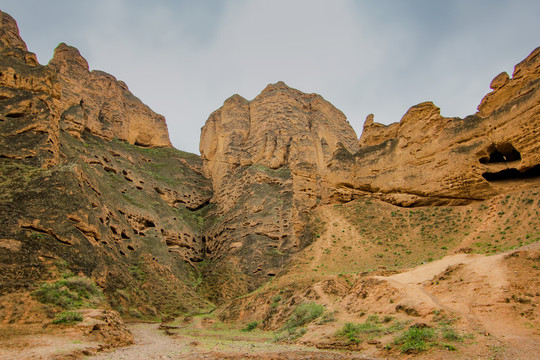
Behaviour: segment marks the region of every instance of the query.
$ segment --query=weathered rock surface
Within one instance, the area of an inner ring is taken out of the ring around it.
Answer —
[[[22,159],[27,163],[35,163],[35,159],[40,158],[41,164],[45,166],[57,164],[59,155],[59,129],[63,130],[75,137],[80,138],[85,131],[108,140],[115,138],[143,146],[152,147],[170,147],[167,128],[163,117],[155,113],[129,92],[126,85],[112,76],[100,71],[89,71],[88,64],[75,48],[60,43],[53,57],[48,66],[39,65],[34,54],[27,51],[26,45],[19,35],[17,24],[13,18],[6,13],[0,12],[1,27],[0,32],[0,84],[0,97],[3,120],[0,126],[3,134],[0,144],[3,157]]]
[[[309,210],[316,207],[327,190],[323,173],[336,150],[343,148],[350,152],[356,152],[359,148],[355,133],[343,114],[317,94],[305,94],[279,82],[268,86],[251,102],[237,95],[227,99],[222,107],[211,115],[202,130],[200,148],[206,174],[212,179],[214,194],[212,201],[216,205],[215,216],[221,220],[207,229],[206,234],[207,257],[216,261],[211,269],[210,279],[217,276],[220,282],[231,282],[231,288],[239,287],[231,294],[252,290],[278,272],[289,255],[305,247],[310,237],[302,234],[309,217]],[[222,273],[240,273],[240,282],[237,276],[225,280]],[[224,291],[230,287],[212,287],[215,291]],[[223,293],[215,298],[231,297]]]
[[[478,108],[479,112],[463,119],[442,117],[438,108],[430,102],[422,103],[411,108],[399,122],[387,126],[373,123],[373,119],[367,119],[360,141],[360,152],[345,155],[354,170],[350,172],[339,172],[349,183],[345,185],[354,193],[371,193],[387,201],[404,206],[442,204],[460,204],[486,199],[502,191],[507,187],[528,179],[538,184],[540,157],[540,144],[539,140],[540,123],[540,48],[536,48],[524,61],[517,65],[511,80],[506,73],[498,74],[491,84],[492,92],[485,96]]]
[[[90,70],[87,62],[75,48],[60,43],[49,65],[41,66],[19,36],[16,23],[8,14],[0,13],[0,213],[0,293],[32,290],[36,284],[57,274],[58,263],[65,261],[70,271],[91,277],[103,288],[110,304],[124,315],[137,316],[136,309],[146,315],[201,309],[209,305],[204,299],[219,302],[251,291],[286,268],[291,256],[307,247],[319,234],[312,210],[323,204],[343,203],[367,195],[398,206],[441,205],[462,205],[486,199],[518,187],[538,187],[540,159],[539,125],[540,113],[540,49],[536,50],[515,68],[512,78],[502,72],[491,83],[492,92],[483,99],[477,113],[464,119],[443,117],[433,103],[425,102],[412,107],[397,124],[385,125],[375,123],[373,114],[367,117],[360,141],[343,114],[319,95],[302,93],[280,82],[268,86],[251,102],[237,95],[227,99],[222,107],[211,114],[201,132],[201,157],[171,149],[165,121],[131,94],[125,84],[106,73]]]
[[[153,112],[129,91],[125,83],[116,80],[114,76],[101,71],[89,71],[88,63],[80,54],[77,49],[62,43],[55,49],[54,56],[48,66],[54,69],[57,74],[62,92],[59,107],[61,114],[61,127],[67,132],[76,137],[80,137],[84,130],[108,140],[115,138],[142,146],[153,147],[171,147],[164,117]]]
[[[16,23],[8,14],[0,14],[0,174],[0,295],[33,290],[36,285],[66,271],[91,277],[101,286],[111,305],[125,316],[146,316],[206,307],[207,303],[196,294],[195,285],[199,275],[195,264],[203,260],[202,219],[212,191],[209,180],[202,174],[202,161],[198,156],[171,149],[164,119],[153,112],[130,93],[125,85],[106,73],[88,70],[88,64],[74,48],[62,44],[56,49],[54,59],[46,66],[39,65],[19,36]]]
[[[490,86],[495,90],[484,98],[477,114],[464,118],[446,118],[440,115],[440,109],[429,101],[411,107],[399,122],[387,126],[375,123],[373,115],[368,116],[359,142],[344,115],[318,95],[306,94],[288,87],[282,82],[269,86],[251,102],[236,95],[225,101],[224,105],[210,116],[202,130],[200,148],[206,174],[212,179],[216,217],[222,219],[206,231],[207,255],[218,264],[228,264],[228,270],[212,268],[212,277],[220,273],[241,272],[243,281],[234,281],[235,287],[247,281],[248,286],[233,292],[249,290],[260,283],[265,275],[274,276],[280,262],[310,242],[305,226],[309,221],[309,212],[319,204],[345,202],[361,196],[372,196],[399,206],[460,205],[487,199],[515,186],[538,186],[540,110],[540,49],[536,49],[530,56],[517,66],[512,79],[503,73],[498,75]]]

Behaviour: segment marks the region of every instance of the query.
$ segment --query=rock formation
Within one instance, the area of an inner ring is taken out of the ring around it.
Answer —
[[[506,74],[497,75],[491,86],[494,91],[483,99],[477,114],[463,118],[445,118],[440,115],[440,109],[430,102],[421,103],[409,109],[400,122],[386,126],[374,122],[373,115],[368,116],[359,142],[343,114],[317,94],[306,94],[288,87],[282,82],[269,86],[251,102],[237,95],[226,100],[223,106],[210,116],[202,130],[200,148],[206,174],[211,178],[214,190],[215,216],[222,220],[206,230],[207,256],[214,261],[209,279],[224,273],[240,273],[242,281],[234,280],[234,293],[252,290],[262,282],[265,276],[274,276],[289,255],[303,248],[310,242],[309,215],[311,210],[321,204],[346,202],[358,197],[368,196],[401,206],[462,205],[487,199],[516,186],[537,186],[539,169],[540,63],[540,47],[518,65],[511,80]],[[227,282],[226,278],[220,277],[219,283]],[[229,296],[222,293],[215,299]]]
[[[89,71],[88,64],[77,49],[62,43],[55,50],[54,55],[48,66],[53,68],[57,74],[62,93],[60,102],[58,106],[61,110],[61,123],[64,130],[74,136],[80,136],[82,132],[86,131],[109,140],[116,138],[136,145],[148,147],[171,147],[164,117],[155,113],[129,92],[127,85],[121,81],[117,81],[115,77],[102,71]]]
[[[540,78],[540,48],[536,48],[527,58],[517,65],[511,79],[506,73],[499,74],[491,84],[492,92],[485,96],[478,108],[478,112],[463,119],[442,117],[438,108],[430,102],[422,103],[411,108],[399,122],[387,126],[373,123],[373,119],[367,119],[360,141],[360,152],[347,155],[355,169],[347,178],[349,182],[346,186],[354,193],[373,193],[380,198],[399,205],[462,204],[489,198],[502,190],[497,186],[502,181],[518,180],[538,176],[540,161],[540,144],[538,140],[540,119]]]
[[[130,93],[125,85],[106,73],[88,70],[88,64],[75,48],[60,44],[48,66],[39,65],[18,34],[17,24],[9,15],[0,12],[0,181],[0,295],[31,290],[38,284],[66,271],[93,278],[103,289],[109,303],[124,315],[135,314],[148,315],[207,307],[196,293],[193,285],[199,276],[195,265],[204,258],[201,220],[212,191],[209,180],[202,175],[202,162],[199,157],[172,149],[163,117],[153,112]],[[15,323],[21,319],[9,313],[0,314],[4,321]]]
[[[343,114],[317,94],[305,94],[289,87],[282,82],[265,87],[261,94],[250,102],[236,94],[225,101],[224,105],[210,116],[202,130],[200,148],[206,174],[212,179],[214,194],[212,202],[216,204],[215,216],[223,220],[206,229],[207,256],[216,260],[210,278],[221,273],[240,272],[245,282],[233,280],[230,286],[244,286],[233,293],[251,291],[279,271],[288,256],[306,246],[310,239],[303,231],[309,219],[309,211],[320,203],[328,188],[323,175],[335,151],[342,148],[349,152],[356,152],[359,148],[355,133]],[[227,289],[227,286],[213,289]]]
[[[138,99],[131,94],[124,83],[118,81],[111,75],[98,71],[89,71],[87,62],[77,50],[64,44],[59,45],[49,65],[45,66],[39,65],[34,54],[27,51],[26,45],[19,35],[17,25],[14,19],[6,13],[0,12],[1,26],[0,40],[2,61],[0,65],[1,96],[3,103],[2,114],[5,119],[2,125],[2,141],[0,145],[3,157],[25,159],[25,163],[36,163],[37,159],[45,166],[57,164],[59,155],[59,129],[80,138],[83,130],[108,140],[115,138],[143,146],[170,146],[166,125],[163,117],[153,112]]]
[[[411,107],[398,124],[384,125],[375,123],[373,114],[367,117],[360,141],[343,114],[319,95],[302,93],[280,82],[268,86],[251,102],[235,94],[219,109],[212,113],[201,131],[200,156],[177,151],[170,146],[165,120],[132,95],[124,83],[101,71],[90,71],[87,62],[75,48],[60,43],[48,65],[41,66],[20,37],[15,20],[0,11],[0,213],[0,295],[33,290],[39,282],[54,278],[62,268],[91,277],[103,288],[109,304],[126,316],[137,309],[147,315],[205,309],[210,301],[217,303],[250,292],[285,270],[292,259],[320,235],[320,222],[312,214],[322,205],[344,203],[365,196],[403,207],[429,205],[470,205],[516,188],[538,187],[540,159],[539,125],[540,113],[540,48],[516,66],[512,78],[503,73],[497,76],[475,114],[465,118],[444,118],[433,103],[427,102]]]

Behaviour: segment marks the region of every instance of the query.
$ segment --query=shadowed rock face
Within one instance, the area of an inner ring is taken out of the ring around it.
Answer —
[[[3,215],[0,220],[0,293],[31,289],[39,282],[51,277],[59,262],[65,262],[71,271],[93,277],[104,289],[110,303],[125,314],[135,307],[148,314],[206,308],[208,298],[216,303],[253,290],[283,270],[292,255],[304,249],[318,233],[312,210],[321,204],[342,203],[367,195],[400,206],[439,205],[460,205],[488,198],[516,187],[537,187],[540,156],[538,137],[540,113],[539,48],[516,67],[512,78],[503,73],[497,76],[475,114],[463,119],[442,117],[434,104],[428,101],[412,107],[399,122],[387,126],[375,123],[373,116],[368,116],[360,141],[343,114],[319,95],[302,93],[280,82],[268,86],[251,102],[235,94],[219,109],[212,113],[201,131],[200,157],[171,148],[164,118],[152,111],[131,94],[125,84],[106,73],[89,70],[88,63],[75,48],[60,43],[49,65],[41,66],[19,36],[15,20],[0,11],[0,208]]]
[[[196,264],[203,260],[202,219],[212,191],[209,180],[202,174],[202,162],[200,157],[173,149],[170,145],[164,119],[153,112],[130,93],[125,85],[106,73],[88,70],[88,65],[75,48],[60,44],[50,65],[40,66],[19,36],[16,23],[9,15],[0,12],[0,227],[0,294],[32,290],[38,284],[66,271],[91,277],[102,287],[110,304],[126,316],[133,308],[145,315],[204,308],[208,305],[195,292],[194,284],[198,276]],[[18,321],[17,317],[0,321]]]

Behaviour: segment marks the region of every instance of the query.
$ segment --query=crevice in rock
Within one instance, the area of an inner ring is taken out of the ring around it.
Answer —
[[[40,233],[49,235],[55,239],[63,244],[68,245],[73,245],[72,243],[67,240],[63,239],[62,239],[51,230],[40,228],[33,225],[22,225],[21,228],[31,230]]]
[[[9,113],[5,115],[5,117],[10,118],[19,118],[24,117],[25,114],[21,112],[11,112],[13,113]]]
[[[486,172],[481,175],[488,181],[492,182],[508,180],[516,180],[525,179],[536,178],[540,177],[540,164],[535,166],[524,171],[521,171],[514,168],[511,168],[495,172]]]
[[[187,208],[191,211],[196,211],[201,209],[206,206],[210,204],[210,198],[209,198],[205,200],[205,201],[198,205],[186,205],[186,209]]]
[[[152,147],[148,144],[142,143],[136,140],[134,143],[134,145],[145,148],[149,148]]]

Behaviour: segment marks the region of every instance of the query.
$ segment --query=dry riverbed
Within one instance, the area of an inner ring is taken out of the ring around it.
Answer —
[[[135,345],[120,348],[108,353],[100,353],[96,355],[87,357],[88,360],[122,360],[155,359],[271,359],[292,359],[296,360],[307,359],[319,360],[344,359],[369,359],[358,354],[332,351],[327,351],[295,345],[273,343],[271,334],[261,331],[243,332],[239,330],[223,329],[216,329],[210,330],[196,326],[187,328],[162,330],[159,324],[133,324],[129,326],[135,337]]]

